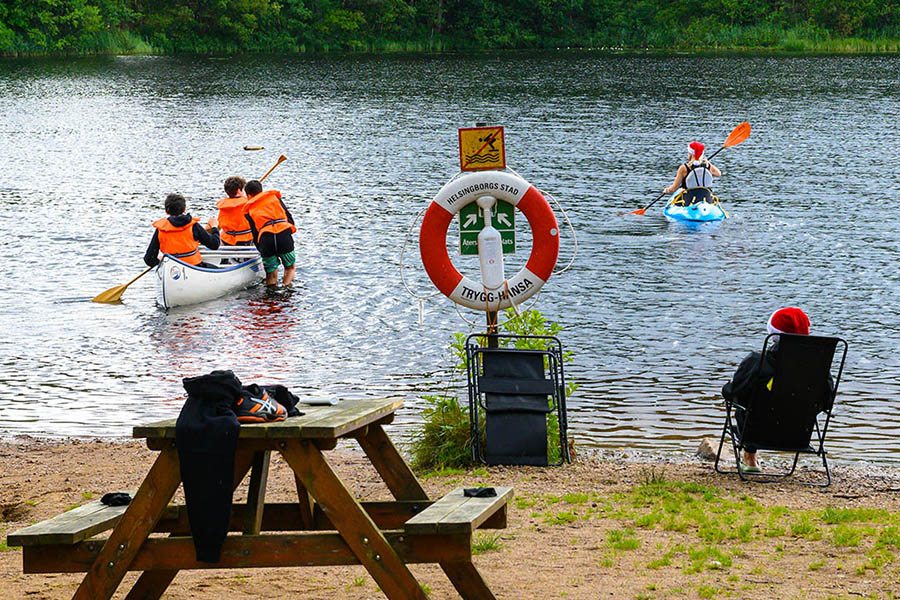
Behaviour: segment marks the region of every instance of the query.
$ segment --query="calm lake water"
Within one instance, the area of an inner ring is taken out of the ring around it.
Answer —
[[[472,331],[443,296],[427,300],[421,325],[417,303],[400,284],[400,258],[409,226],[445,181],[457,172],[457,129],[482,121],[505,125],[509,166],[560,200],[576,230],[579,253],[572,268],[546,285],[537,307],[564,326],[563,343],[575,355],[567,374],[581,386],[570,400],[570,424],[578,445],[683,452],[720,430],[723,413],[719,391],[745,353],[762,345],[767,316],[781,305],[799,305],[811,316],[814,333],[843,335],[851,346],[828,445],[837,460],[899,463],[900,323],[899,229],[900,151],[892,126],[900,113],[900,57],[611,56],[587,51],[489,56],[402,56],[199,58],[121,57],[60,60],[0,60],[0,203],[5,278],[0,286],[0,432],[46,436],[128,436],[133,424],[177,415],[183,400],[181,378],[230,367],[246,382],[282,382],[299,394],[400,395],[408,402],[391,434],[406,437],[422,411],[421,395],[445,388],[450,375],[448,345],[454,331]],[[166,193],[185,193],[192,213],[206,221],[228,175],[261,176],[281,153],[289,157],[266,181],[281,190],[298,223],[299,285],[288,295],[254,289],[203,305],[165,312],[156,307],[153,275],[129,287],[122,305],[94,305],[89,298],[136,275]],[[669,183],[693,138],[713,149],[744,119],[754,126],[750,139],[715,160],[725,174],[716,187],[732,218],[707,231],[687,231],[665,223],[659,204],[642,217],[621,215],[645,204]],[[414,235],[406,249],[404,275],[418,294],[434,291],[421,268]],[[564,228],[560,268],[573,255],[573,237]],[[461,270],[476,277],[478,260],[454,258]],[[528,245],[524,243],[506,274],[524,265]],[[484,316],[465,310],[466,318],[482,324]],[[244,145],[265,146],[262,152],[244,152]]]

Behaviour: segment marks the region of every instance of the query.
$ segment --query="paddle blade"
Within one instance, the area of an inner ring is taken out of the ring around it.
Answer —
[[[749,122],[743,122],[738,125],[731,133],[725,141],[722,147],[729,147],[737,145],[746,140],[750,136],[751,128]]]
[[[642,208],[630,212],[629,214],[644,215],[646,210],[646,208]]]
[[[92,299],[92,302],[105,303],[116,303],[120,301],[121,297],[129,286],[155,267],[148,267],[148,268],[125,284],[111,288],[103,292]]]
[[[124,284],[109,289],[99,294],[91,300],[92,302],[103,303],[115,303],[119,302],[125,290],[128,286],[128,284]]]

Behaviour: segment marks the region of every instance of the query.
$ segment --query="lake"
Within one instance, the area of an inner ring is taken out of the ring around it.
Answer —
[[[417,301],[403,289],[399,271],[419,296],[434,292],[420,264],[413,221],[442,185],[458,171],[457,129],[483,122],[505,125],[507,164],[560,201],[577,234],[577,256],[570,270],[549,280],[535,306],[563,326],[562,343],[574,353],[566,374],[580,386],[569,402],[572,434],[579,446],[687,453],[722,429],[721,388],[748,350],[761,348],[768,316],[782,305],[800,306],[811,316],[813,333],[844,336],[851,346],[827,446],[838,461],[897,463],[900,387],[897,204],[900,151],[891,127],[900,112],[900,57],[626,55],[560,51],[536,54],[279,57],[123,57],[0,60],[0,202],[6,277],[0,289],[0,432],[44,436],[128,436],[133,424],[177,415],[183,400],[182,378],[229,367],[246,383],[283,383],[299,394],[398,395],[408,402],[391,432],[407,437],[420,418],[424,395],[447,389],[452,377],[449,343],[454,332],[475,332],[484,315],[463,309],[468,324],[442,295],[425,300],[422,324]],[[290,294],[256,288],[199,306],[163,311],[155,306],[154,273],[130,286],[121,305],[91,304],[90,297],[136,276],[166,193],[181,192],[194,216],[209,218],[227,175],[261,176],[282,153],[289,158],[265,182],[281,191],[297,222],[298,283]],[[741,120],[752,123],[751,138],[714,159],[724,174],[715,187],[731,218],[711,229],[690,231],[666,223],[658,203],[643,217],[622,214],[646,204],[670,183],[690,141],[701,140],[712,153]],[[519,219],[520,251],[507,262],[507,276],[525,264],[529,246],[525,219]],[[564,225],[559,269],[569,262],[576,244]],[[477,277],[477,259],[451,254],[462,272]]]

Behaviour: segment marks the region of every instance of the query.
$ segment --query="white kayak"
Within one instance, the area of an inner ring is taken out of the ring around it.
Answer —
[[[265,274],[261,257],[254,247],[250,246],[229,247],[223,246],[216,250],[200,249],[204,262],[221,266],[217,268],[205,268],[191,265],[164,253],[156,272],[158,283],[157,303],[165,308],[195,304],[214,299],[259,283],[265,278]]]

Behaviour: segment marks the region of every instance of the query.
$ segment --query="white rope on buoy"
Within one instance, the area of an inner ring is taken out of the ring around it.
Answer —
[[[548,192],[541,192],[550,197],[559,209],[566,221],[572,234],[574,247],[573,250],[573,255],[568,264],[561,270],[553,272],[553,275],[558,275],[567,271],[573,265],[578,250],[577,237],[574,228],[569,219],[566,212],[562,207],[558,200],[554,196]]]

